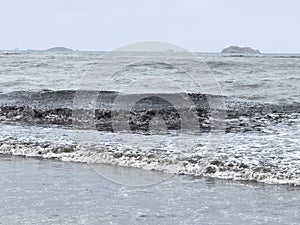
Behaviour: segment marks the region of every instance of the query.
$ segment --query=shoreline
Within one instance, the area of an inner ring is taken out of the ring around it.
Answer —
[[[197,176],[189,174],[172,174],[169,178],[156,184],[151,184],[150,186],[154,185],[158,185],[174,177],[185,179],[192,181],[200,181],[210,180],[221,183],[224,182],[235,183],[233,184],[249,185],[262,188],[269,187],[275,188],[277,187],[281,187],[285,188],[289,191],[300,191],[300,185],[294,185],[283,183],[269,183],[261,182],[254,180],[249,180],[227,179],[221,178],[205,175],[199,175]],[[7,154],[0,153],[0,161],[26,160],[30,161],[35,160],[43,162],[48,162],[53,163],[51,162],[64,163],[79,164],[83,165],[92,166],[85,162],[79,161],[64,161],[58,158],[45,158],[38,156],[15,155]],[[116,165],[105,164],[99,163],[101,165],[107,166],[112,168],[115,167],[120,169],[124,168],[132,170],[137,170],[143,173],[151,172],[151,170],[145,170],[140,168],[120,166]],[[133,187],[139,187],[135,186],[117,183],[117,182],[110,180],[103,175],[102,175],[97,172],[94,172],[103,179],[104,179],[110,182],[122,186]],[[153,172],[159,172],[158,170]],[[114,169],[111,171],[115,171]]]

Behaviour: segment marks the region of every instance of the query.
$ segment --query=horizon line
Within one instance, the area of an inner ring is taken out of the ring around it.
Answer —
[[[13,49],[0,49],[0,52],[6,51],[9,52],[16,52],[41,51],[41,52],[50,50],[51,53],[51,50],[49,49],[56,48],[65,48],[69,50],[71,51],[69,52],[106,52],[115,51],[113,50],[90,50],[76,49],[72,49],[67,47],[61,46],[55,46],[57,47],[52,47],[45,49],[21,49],[17,48]],[[261,54],[300,54],[300,52],[277,52],[273,51],[275,52],[261,52]],[[189,52],[196,53],[210,53],[221,54],[222,49],[221,51],[217,52],[218,51],[191,51]],[[229,54],[227,55],[233,54],[231,55],[238,54],[244,54],[242,53],[222,53],[225,54]],[[56,51],[59,52],[67,52],[67,50],[65,51]],[[149,51],[144,51],[147,52],[151,52]],[[54,50],[53,52],[55,52]]]

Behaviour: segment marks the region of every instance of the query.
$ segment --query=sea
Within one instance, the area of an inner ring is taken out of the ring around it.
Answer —
[[[0,163],[1,173],[0,224],[225,224],[299,224],[300,174],[300,54],[225,55],[214,53],[193,53],[201,63],[201,71],[209,75],[208,84],[217,87],[217,93],[206,87],[202,89],[192,83],[194,78],[176,67],[156,61],[142,62],[150,52],[132,53],[128,56],[117,55],[118,61],[106,56],[106,52],[92,52],[0,51]],[[187,57],[168,52],[180,66],[198,68],[198,62],[193,62]],[[186,114],[194,109],[200,128],[195,132],[190,132],[194,124],[191,114]],[[125,69],[114,71],[119,63],[127,65]],[[130,115],[122,120],[122,114],[127,110]],[[104,78],[96,79],[97,74],[104,74]],[[181,103],[184,98],[189,104]],[[171,85],[170,79],[178,85]],[[114,72],[116,76],[110,76]]]

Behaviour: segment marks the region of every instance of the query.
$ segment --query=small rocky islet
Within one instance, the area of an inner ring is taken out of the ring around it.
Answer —
[[[250,47],[243,47],[235,46],[231,46],[226,48],[221,51],[221,54],[245,54],[249,55],[249,54],[253,55],[257,55],[262,54],[259,50],[254,49]]]

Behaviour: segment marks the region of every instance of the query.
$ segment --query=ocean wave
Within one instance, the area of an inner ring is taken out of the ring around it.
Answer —
[[[296,186],[300,185],[300,167],[290,167],[290,165],[279,165],[275,166],[259,163],[255,164],[247,162],[247,160],[234,158],[220,159],[217,156],[213,158],[207,159],[200,153],[183,153],[155,151],[147,152],[138,151],[130,149],[124,149],[123,147],[115,148],[106,143],[101,146],[93,145],[84,147],[76,144],[59,145],[45,142],[43,143],[33,143],[29,142],[23,143],[11,140],[5,142],[0,144],[0,154],[4,154],[18,156],[34,157],[59,160],[67,162],[76,162],[87,163],[91,165],[99,164],[104,164],[136,168],[147,170],[161,171],[167,173],[182,175],[199,176],[210,177],[214,178],[260,182],[270,184],[286,184]]]

